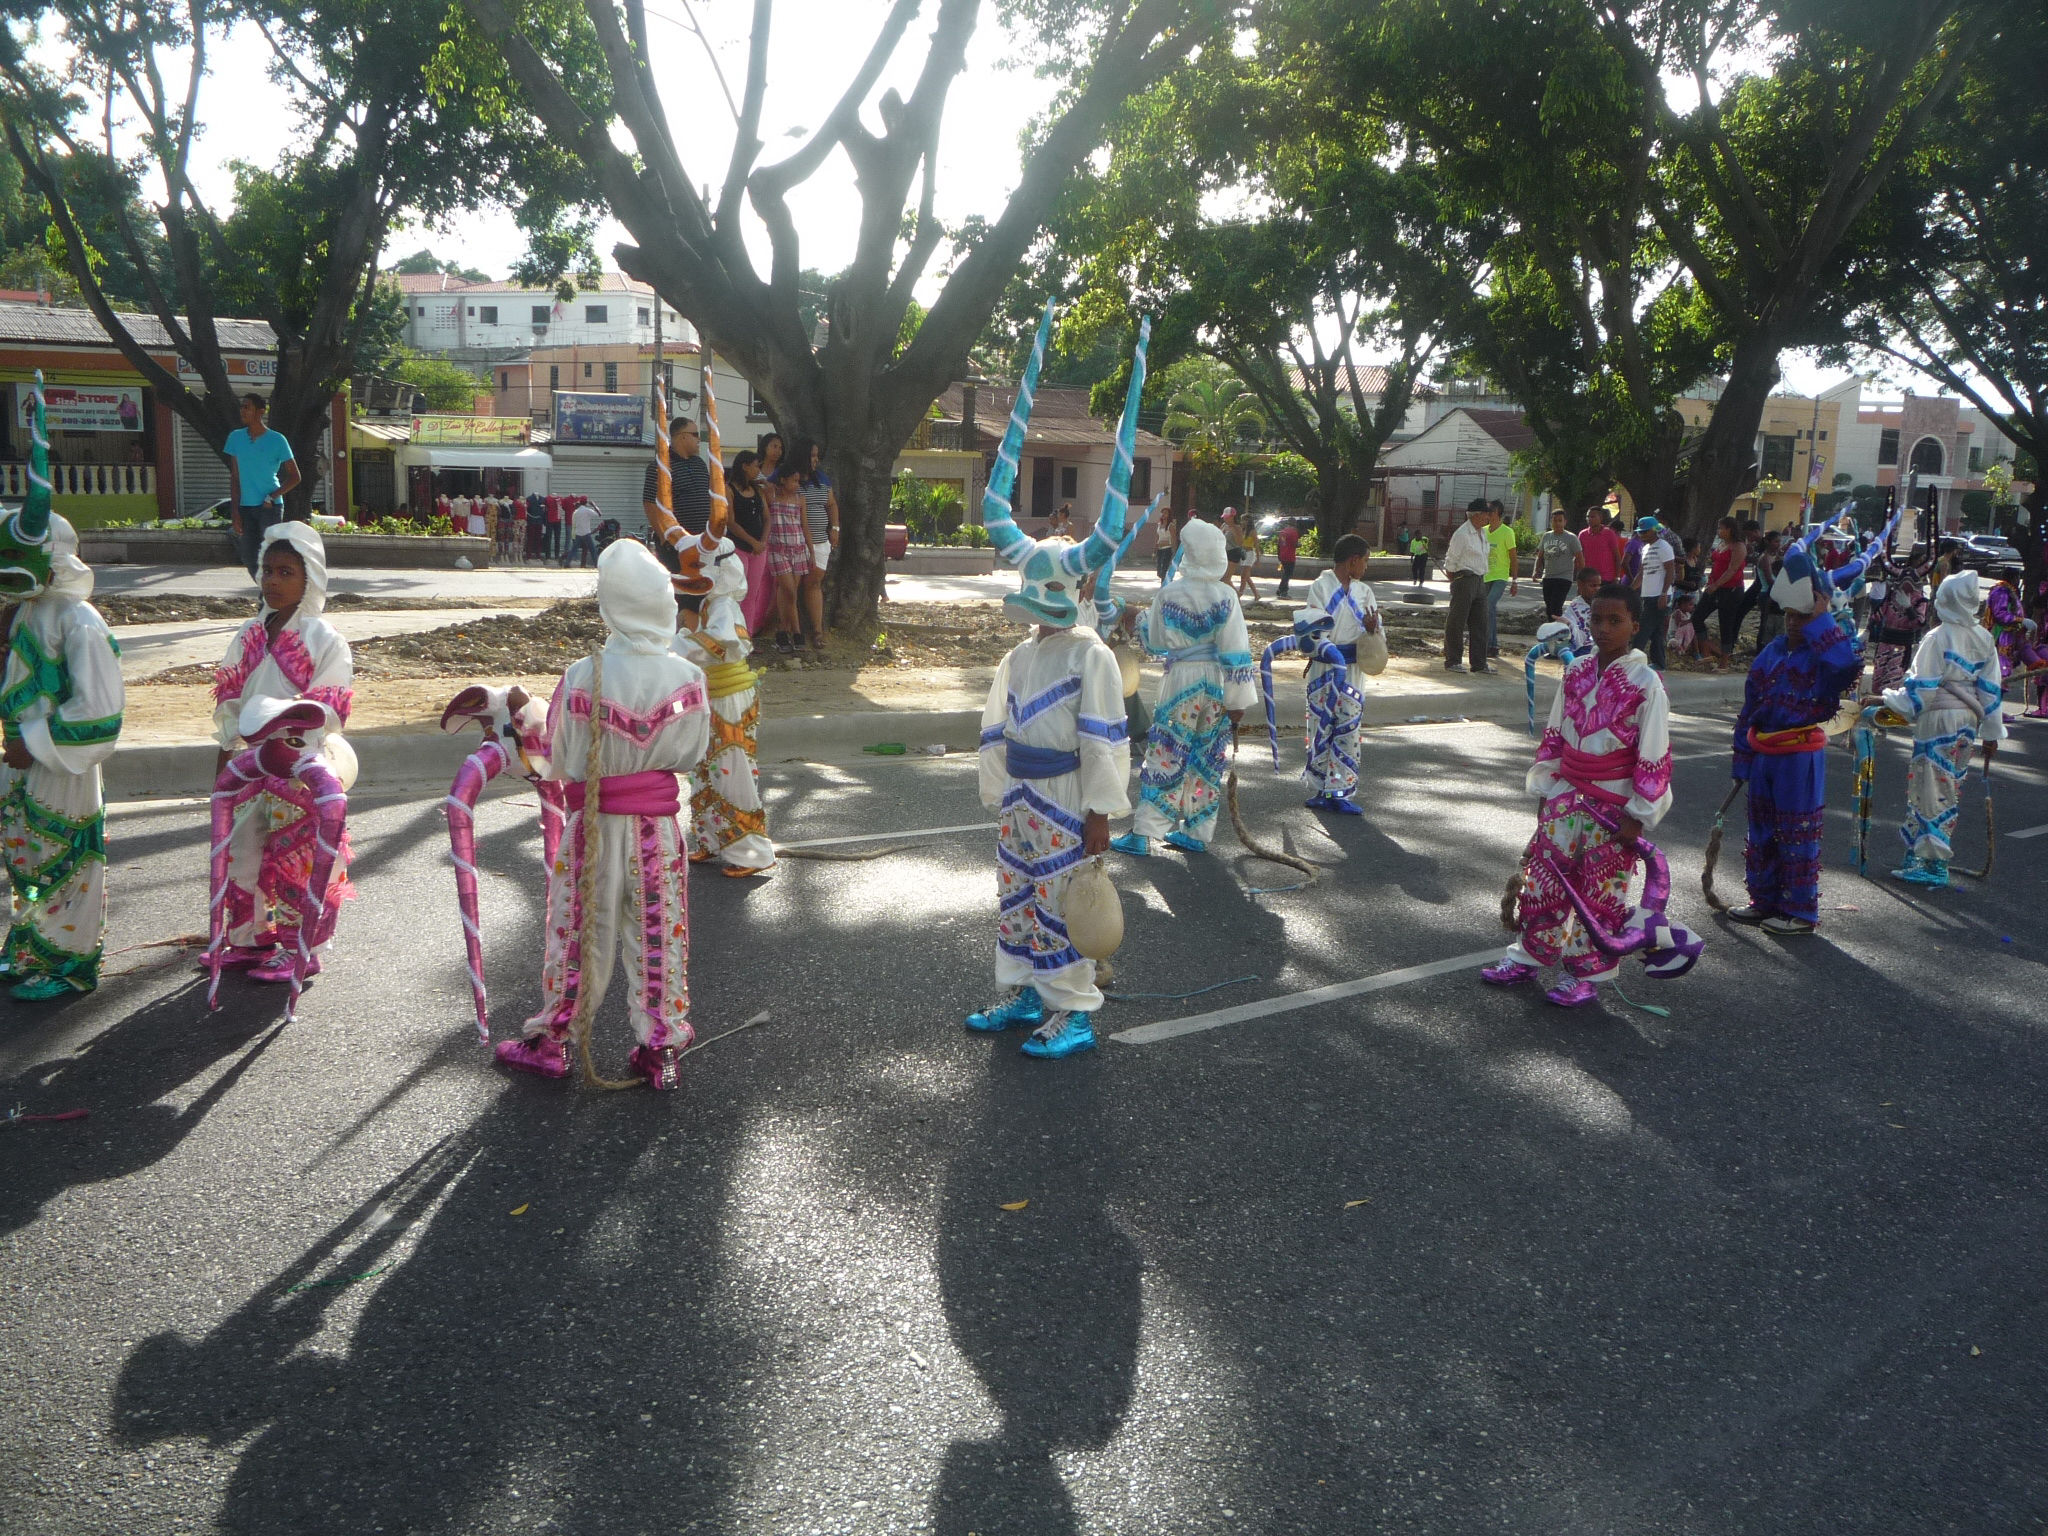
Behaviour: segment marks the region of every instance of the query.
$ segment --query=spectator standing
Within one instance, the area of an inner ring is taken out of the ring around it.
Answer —
[[[1703,592],[1695,611],[1694,619],[1700,655],[1721,670],[1733,656],[1744,611],[1743,583],[1748,571],[1749,553],[1738,519],[1731,516],[1721,518]]]
[[[1407,551],[1410,559],[1411,581],[1416,588],[1422,587],[1429,578],[1432,556],[1432,543],[1428,533],[1418,530],[1410,535]]]
[[[586,498],[578,497],[570,520],[571,546],[570,557],[580,567],[595,567],[598,553],[595,544],[595,536],[600,520],[600,512],[596,505]]]
[[[1516,577],[1517,539],[1513,526],[1507,522],[1503,504],[1496,500],[1489,506],[1489,526],[1486,533],[1489,555],[1485,586],[1487,637],[1487,655],[1489,659],[1500,655],[1497,620],[1498,606],[1503,594],[1514,595],[1519,590]]]
[[[1570,594],[1578,571],[1584,564],[1581,541],[1567,526],[1567,517],[1563,509],[1554,509],[1550,514],[1548,531],[1542,535],[1538,545],[1538,572],[1547,618],[1554,620],[1561,618],[1564,603]]]
[[[1666,630],[1669,614],[1669,598],[1680,564],[1678,556],[1665,536],[1660,522],[1653,515],[1637,519],[1634,542],[1639,545],[1637,586],[1641,596],[1641,620],[1646,652],[1651,666],[1661,672],[1666,666]]]
[[[801,592],[813,650],[822,652],[826,647],[822,592],[822,582],[840,538],[840,515],[833,484],[822,464],[822,448],[814,440],[798,440],[791,458],[798,469],[805,511],[805,532],[811,555],[811,567],[801,578]],[[1071,510],[1066,508],[1071,526]]]
[[[1474,499],[1468,506],[1468,518],[1452,534],[1443,561],[1451,589],[1444,644],[1444,666],[1447,671],[1462,672],[1468,669],[1461,657],[1461,635],[1469,643],[1470,671],[1483,674],[1492,671],[1486,660],[1486,616],[1484,606],[1484,587],[1490,563],[1489,540],[1490,510],[1485,499]]]
[[[1159,580],[1163,583],[1175,557],[1179,545],[1180,517],[1168,510],[1159,519],[1155,534],[1155,565]]]
[[[762,624],[773,605],[775,584],[769,568],[766,515],[758,478],[758,455],[750,449],[737,453],[725,477],[731,510],[728,531],[747,579],[747,591],[741,605],[743,621],[750,635],[760,634]]]
[[[1580,536],[1583,565],[1599,572],[1603,583],[1622,580],[1623,541],[1612,525],[1612,515],[1604,505],[1593,509],[1589,516],[1589,526]]]
[[[1045,536],[1072,539],[1074,535],[1071,503],[1063,503],[1051,514]]]
[[[223,448],[229,471],[233,524],[241,559],[252,580],[256,580],[263,533],[268,527],[285,520],[281,499],[300,483],[301,475],[285,435],[267,427],[267,403],[262,396],[252,393],[243,396],[239,407],[242,426],[229,433]]]
[[[1289,586],[1293,577],[1301,535],[1297,525],[1291,521],[1283,524],[1276,538],[1276,552],[1280,573],[1278,592],[1280,598],[1285,599],[1289,594]]]
[[[677,523],[693,538],[706,532],[710,511],[710,483],[708,466],[701,453],[701,439],[697,422],[680,416],[671,422],[669,464],[672,491],[671,506]],[[643,511],[652,526],[657,488],[657,464],[650,458],[643,476]]]
[[[784,655],[792,654],[801,635],[799,612],[799,590],[802,577],[810,569],[811,559],[804,521],[805,504],[795,464],[777,464],[773,478],[762,482],[762,494],[767,520],[770,571],[775,587],[776,621],[775,646]],[[780,438],[774,440],[779,453]]]
[[[1653,517],[1637,518],[1636,524],[1622,550],[1620,581],[1632,586],[1640,587],[1643,551],[1646,542],[1643,531],[1643,523],[1648,522],[1654,526],[1656,521]]]

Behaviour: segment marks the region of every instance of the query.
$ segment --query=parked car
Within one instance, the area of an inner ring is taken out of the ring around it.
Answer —
[[[1991,533],[1966,533],[1941,536],[1937,546],[1939,556],[1956,553],[1960,567],[1985,572],[2003,564],[2023,564],[2023,556],[2019,550],[2000,535]]]

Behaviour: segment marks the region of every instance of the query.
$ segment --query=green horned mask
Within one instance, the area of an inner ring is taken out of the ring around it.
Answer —
[[[25,500],[17,507],[0,511],[0,597],[29,598],[42,593],[50,580],[53,542],[51,534],[52,487],[49,475],[48,443],[42,373],[36,370],[33,391],[33,406],[30,422],[32,445],[27,468],[29,487]]]

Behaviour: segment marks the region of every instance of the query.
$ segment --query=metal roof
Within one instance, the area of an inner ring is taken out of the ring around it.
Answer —
[[[57,308],[23,304],[0,303],[0,343],[109,347],[115,343],[90,310],[79,308]],[[223,351],[267,353],[275,348],[275,335],[267,321],[241,319],[221,319],[214,322]],[[171,350],[171,338],[155,314],[127,313],[115,316],[128,334],[146,348]]]

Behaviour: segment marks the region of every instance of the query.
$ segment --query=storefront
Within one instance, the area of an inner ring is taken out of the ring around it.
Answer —
[[[627,536],[636,538],[647,531],[642,498],[645,474],[653,452],[653,432],[645,397],[631,394],[559,394],[554,396],[551,490],[560,495],[586,497],[604,517],[617,519]]]
[[[536,491],[545,494],[550,490],[551,462],[546,451],[514,443],[434,441],[440,434],[428,425],[428,440],[422,441],[417,426],[413,440],[395,451],[394,458],[404,486],[406,509],[415,517],[431,516],[439,496],[522,496]],[[500,418],[473,418],[480,423],[498,422]],[[524,427],[524,422],[509,422],[510,426]],[[433,418],[418,419],[431,424]]]

